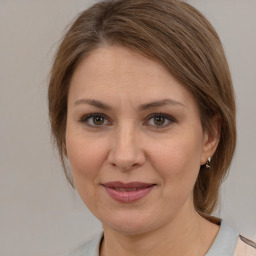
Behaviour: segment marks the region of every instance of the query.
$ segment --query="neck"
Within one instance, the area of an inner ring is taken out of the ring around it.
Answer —
[[[109,228],[103,226],[104,230],[104,239],[101,248],[100,256],[118,255],[127,256],[134,256],[145,255],[150,256],[157,255],[166,256],[172,255],[179,256],[196,255],[198,256],[206,254],[214,240],[218,232],[219,228],[218,226],[206,220],[194,211],[192,214],[182,213],[171,222],[155,230],[139,234],[128,235],[120,233]]]

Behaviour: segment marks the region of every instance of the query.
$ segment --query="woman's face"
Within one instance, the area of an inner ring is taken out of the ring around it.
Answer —
[[[127,234],[136,234],[157,229],[171,222],[180,217],[184,218],[194,212],[193,201],[193,189],[200,167],[213,152],[210,151],[212,141],[208,135],[202,131],[201,123],[197,106],[190,93],[161,65],[129,49],[118,46],[107,46],[95,50],[80,63],[73,74],[68,97],[68,109],[66,133],[66,140],[67,154],[71,167],[75,185],[83,201],[98,219],[103,223],[103,227]]]

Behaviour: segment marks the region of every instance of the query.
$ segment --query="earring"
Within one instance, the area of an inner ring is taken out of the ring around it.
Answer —
[[[209,157],[206,163],[206,168],[210,169],[211,165],[210,167],[211,157]]]

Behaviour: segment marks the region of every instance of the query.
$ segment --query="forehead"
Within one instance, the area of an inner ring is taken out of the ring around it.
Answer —
[[[112,99],[119,97],[121,99],[129,97],[141,101],[145,100],[146,101],[157,100],[162,97],[170,97],[175,100],[183,102],[193,101],[193,98],[185,87],[161,64],[144,56],[137,52],[127,48],[119,46],[105,46],[97,49],[93,51],[81,61],[74,72],[71,82],[70,95],[68,96],[73,98],[82,97],[102,97]]]
[[[161,65],[154,60],[148,58],[137,52],[125,47],[114,45],[110,45],[112,46],[107,46],[98,48],[89,53],[79,64],[74,73],[74,77],[78,75],[83,76],[81,73],[86,73],[87,77],[97,79],[103,76],[107,78],[113,78],[114,76],[122,78],[122,77],[129,76],[130,79],[137,77],[137,79],[139,74],[147,76],[143,77],[146,79],[148,77],[158,79],[165,73],[166,75],[170,75],[168,71]]]

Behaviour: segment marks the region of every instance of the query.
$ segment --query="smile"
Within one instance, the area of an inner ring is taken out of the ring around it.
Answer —
[[[129,183],[115,182],[111,182],[103,184],[102,185],[110,196],[110,197],[119,202],[126,203],[131,203],[143,198],[144,197],[149,194],[152,189],[157,185],[155,184],[149,183],[133,182]]]

